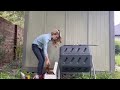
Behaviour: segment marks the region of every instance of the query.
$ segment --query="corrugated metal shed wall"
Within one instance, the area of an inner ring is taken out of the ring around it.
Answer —
[[[89,41],[88,39],[89,44],[94,44],[99,46],[93,47],[91,47],[91,50],[93,57],[94,64],[96,69],[99,70],[109,70],[109,65],[110,67],[109,62],[109,12],[101,11],[96,11],[98,12],[92,11],[94,12],[90,11],[89,12]]]
[[[96,70],[109,70],[109,11],[30,11],[27,17],[28,17],[28,20],[26,20],[27,26],[26,24],[27,30],[25,34],[27,38],[25,39],[24,39],[26,43],[26,50],[24,58],[25,62],[24,63],[25,67],[36,67],[37,65],[37,60],[35,56],[32,51],[31,46],[32,43],[35,38],[36,37],[41,34],[51,32],[53,28],[58,28],[61,30],[63,38],[64,41],[63,41],[62,45],[67,44],[96,44],[99,46],[95,47],[91,47],[91,52],[93,56],[93,60],[95,65]],[[59,48],[56,49],[50,45],[50,47],[48,50],[50,59],[52,63],[52,67],[55,61],[59,60]]]

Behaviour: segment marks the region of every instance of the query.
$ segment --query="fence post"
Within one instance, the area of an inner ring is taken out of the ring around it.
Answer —
[[[15,25],[14,30],[14,60],[16,60],[16,53],[17,41],[17,25]]]

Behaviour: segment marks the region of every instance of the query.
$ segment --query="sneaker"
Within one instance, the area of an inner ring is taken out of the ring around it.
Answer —
[[[26,75],[22,72],[21,73],[20,71],[21,79],[26,79]]]
[[[34,79],[39,79],[40,78],[39,75],[36,74],[33,78]]]
[[[39,79],[44,79],[44,74],[43,74],[39,76]]]

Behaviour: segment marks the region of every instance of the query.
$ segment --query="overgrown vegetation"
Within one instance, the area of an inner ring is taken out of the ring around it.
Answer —
[[[100,72],[96,74],[96,79],[120,79],[120,72],[108,73],[110,72]],[[89,74],[78,74],[71,79],[94,79],[94,75],[91,76],[91,78]]]
[[[115,40],[115,64],[119,66],[120,66],[120,41]]]
[[[1,17],[13,23],[14,24],[18,25],[23,28],[24,28],[24,11],[0,11],[0,17]]]
[[[10,68],[10,64],[8,65],[5,67],[4,66],[4,70],[0,73],[0,79],[21,79],[20,75],[21,69],[22,68],[19,68],[15,70],[14,70]],[[100,74],[100,72],[96,74],[96,79],[120,79],[120,72],[108,73],[110,72],[101,72]],[[94,79],[94,77],[92,74],[91,78],[89,74],[75,74],[77,75],[73,75],[73,77],[67,79]],[[29,73],[24,70],[21,71],[27,75],[30,75],[32,79],[32,77],[35,75],[33,73],[29,72]]]
[[[120,54],[119,54],[115,56],[115,64],[119,66],[120,66]]]
[[[16,54],[17,54],[16,60],[14,60],[11,62],[5,65],[0,72],[0,79],[20,79],[20,75],[22,64],[22,55],[23,51],[22,53],[23,47],[22,46],[24,45],[19,45],[16,50]],[[25,74],[25,71],[24,72]],[[27,73],[27,72],[26,71],[26,73]]]
[[[22,64],[22,60],[23,46],[22,44],[17,43],[16,54],[16,59],[9,63],[3,66],[1,70],[0,68],[0,79],[20,79],[20,73]],[[21,27],[22,28],[24,28],[24,11],[0,11],[0,17],[1,17],[13,23],[14,24],[15,24]],[[4,42],[4,38],[1,34],[0,37],[0,48],[1,46],[0,51],[0,59],[1,61],[4,57],[2,56],[4,56],[4,52],[2,48],[2,43]]]
[[[115,40],[115,53],[116,55],[120,54],[120,41]]]
[[[20,69],[15,70],[17,71],[14,70],[10,71],[1,71],[0,74],[0,79],[20,79]]]

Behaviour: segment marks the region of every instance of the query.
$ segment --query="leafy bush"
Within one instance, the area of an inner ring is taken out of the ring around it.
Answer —
[[[120,54],[120,41],[117,41],[116,39],[115,44],[115,53],[116,55]]]
[[[18,60],[22,59],[23,49],[23,45],[19,45],[19,47],[18,45],[16,50],[17,58],[18,59],[20,59]]]
[[[119,54],[115,56],[115,64],[119,66],[120,66],[120,54]]]
[[[112,75],[113,79],[120,79],[120,72],[114,72]]]
[[[23,28],[24,28],[24,11],[0,11],[0,17],[1,17],[13,23],[14,24],[16,24]]]
[[[77,74],[79,75],[75,75],[77,76],[73,79],[91,79],[92,77],[91,78],[89,74],[84,74],[86,75],[82,74]]]
[[[96,75],[96,79],[112,79],[113,78],[111,73],[105,72],[101,72],[103,73],[100,73]]]
[[[15,69],[11,68],[11,64],[13,63],[11,63],[4,65],[4,66],[0,72],[0,79],[20,79],[20,76],[21,68],[17,67],[19,68]]]
[[[8,72],[1,72],[0,75],[0,79],[20,79],[20,73],[16,73],[14,76],[12,73]]]
[[[19,65],[17,66],[22,67],[22,63],[23,51],[23,45],[18,45],[16,49],[16,59],[18,63],[19,61]]]

